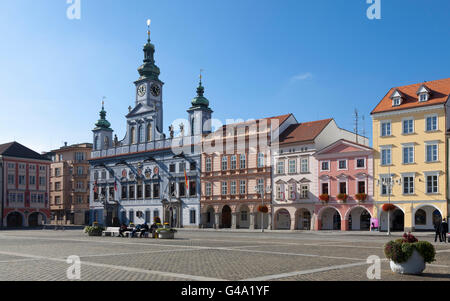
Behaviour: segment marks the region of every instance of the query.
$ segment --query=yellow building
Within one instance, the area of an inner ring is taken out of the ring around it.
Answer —
[[[448,181],[447,177],[448,153],[446,134],[449,127],[449,108],[450,78],[400,87],[392,88],[372,111],[373,127],[374,169],[374,196],[375,204],[374,213],[378,219],[382,230],[387,230],[388,213],[382,209],[384,204],[390,203],[396,206],[390,212],[391,231],[404,231],[433,230],[436,222],[443,218],[448,218]]]

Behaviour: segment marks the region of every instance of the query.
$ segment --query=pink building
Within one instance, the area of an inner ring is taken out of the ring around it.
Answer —
[[[318,230],[370,230],[370,222],[373,212],[373,149],[369,147],[353,142],[347,140],[341,139],[319,151],[315,153],[318,164],[318,189],[319,201],[314,208],[317,213],[317,217],[314,228]]]

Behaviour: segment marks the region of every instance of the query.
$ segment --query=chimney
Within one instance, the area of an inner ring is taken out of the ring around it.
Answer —
[[[69,143],[65,142],[64,143],[64,147],[67,147],[67,144]]]

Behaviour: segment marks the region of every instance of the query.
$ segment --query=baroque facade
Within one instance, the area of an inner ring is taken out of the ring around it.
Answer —
[[[383,205],[389,203],[395,206],[390,215],[390,229],[398,231],[433,230],[436,223],[449,215],[448,210],[448,146],[446,142],[447,131],[450,127],[449,108],[450,86],[450,79],[444,79],[391,88],[371,113],[373,121],[373,147],[376,151],[374,155],[375,197],[376,202],[375,215],[379,218],[382,231],[387,229],[388,213],[381,209]]]
[[[197,94],[187,111],[187,124],[180,124],[180,135],[175,138],[173,125],[169,127],[169,138],[163,131],[163,83],[159,78],[160,70],[154,63],[155,46],[150,42],[150,31],[148,40],[144,47],[144,64],[138,69],[140,77],[135,83],[136,89],[136,99],[134,108],[130,107],[127,115],[126,134],[120,142],[114,134],[110,124],[106,119],[104,107],[100,113],[100,118],[93,131],[94,147],[90,162],[91,167],[90,178],[90,195],[91,223],[95,221],[107,225],[115,225],[132,222],[136,224],[151,223],[156,216],[175,227],[198,227],[200,220],[200,145],[202,136],[211,133],[211,119],[212,111],[209,106],[209,101],[204,96],[204,88],[200,79]]]
[[[16,142],[0,145],[0,171],[1,213],[1,225],[5,227],[32,227],[41,225],[47,222],[50,218],[49,197],[49,173],[51,160]]]

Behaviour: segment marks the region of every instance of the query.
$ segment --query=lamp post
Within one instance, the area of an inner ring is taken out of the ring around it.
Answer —
[[[271,193],[271,189],[270,186],[267,186],[267,187],[265,190],[263,185],[263,187],[259,187],[258,185],[254,187],[256,192],[261,194],[262,203],[261,204],[261,210],[264,206],[264,204],[265,192],[270,193]],[[264,214],[262,210],[261,211],[261,231],[263,234],[264,230],[264,218],[263,214]]]
[[[388,194],[388,203],[390,206],[391,202],[390,200],[391,196],[391,191],[393,186],[393,182],[391,178],[390,167],[389,165],[388,167],[388,179],[382,178],[381,181],[381,186],[386,185]],[[390,236],[391,236],[391,232],[390,227],[391,229],[390,220],[390,207],[388,211],[387,231],[387,235]]]

